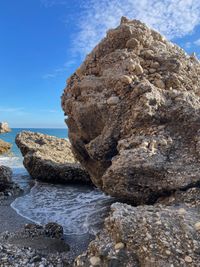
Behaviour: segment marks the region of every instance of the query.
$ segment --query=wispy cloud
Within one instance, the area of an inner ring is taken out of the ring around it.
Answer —
[[[48,8],[49,7],[51,7],[55,5],[66,5],[67,1],[65,0],[40,0],[42,4],[43,5]]]
[[[193,43],[197,46],[200,46],[200,38],[198,39]]]
[[[54,78],[66,72],[70,68],[77,63],[76,62],[73,58],[72,60],[70,60],[67,62],[63,64],[64,65],[58,68],[56,68],[52,71],[48,73],[43,75],[43,79],[47,79]]]
[[[194,41],[189,41],[184,44],[184,48],[187,49],[194,48],[194,46],[200,46],[200,38]]]
[[[59,111],[55,109],[41,109],[40,112],[47,113],[58,113]]]
[[[82,5],[83,11],[79,21],[79,32],[74,41],[74,45],[76,50],[81,52],[82,56],[86,54],[105,36],[106,31],[110,28],[116,27],[119,23],[120,16],[126,16],[132,19],[135,18],[141,20],[171,39],[183,36],[191,33],[200,22],[200,0],[123,0],[125,1],[117,0],[103,0],[99,1],[95,0],[87,0],[83,6]]]
[[[0,107],[0,112],[12,112],[10,113],[15,112],[21,112],[25,109],[24,108],[20,108],[6,107]]]
[[[3,114],[3,115],[8,114],[12,114],[12,113],[16,116],[21,116],[29,114],[23,107],[2,107],[1,105],[0,110],[0,114],[4,113]]]

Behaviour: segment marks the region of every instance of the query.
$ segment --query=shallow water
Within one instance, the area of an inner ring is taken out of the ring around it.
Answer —
[[[7,133],[6,138],[1,138],[14,144],[13,146],[12,154],[5,156],[0,156],[0,165],[10,166],[13,170],[13,180],[21,185],[27,194],[17,198],[10,206],[15,209],[18,214],[32,221],[40,224],[44,224],[51,221],[59,223],[63,226],[65,234],[69,235],[74,234],[81,235],[86,233],[95,234],[100,228],[104,219],[108,213],[110,205],[113,201],[113,199],[105,195],[101,192],[93,187],[89,186],[71,185],[56,185],[38,182],[38,180],[30,190],[31,179],[22,164],[22,157],[16,146],[14,145],[15,134],[21,130],[19,129],[8,134]],[[60,137],[64,137],[66,133],[66,130],[52,131],[52,129],[45,129],[45,131],[40,130],[40,132],[44,132],[48,134],[53,135]]]
[[[63,226],[65,234],[75,234],[96,233],[102,223],[105,216],[108,211],[108,207],[111,202],[111,198],[107,197],[97,190],[84,186],[63,186],[47,184],[37,182],[35,186],[32,188],[30,193],[22,197],[17,198],[11,205],[19,214],[39,224],[45,224],[51,221],[59,223]]]

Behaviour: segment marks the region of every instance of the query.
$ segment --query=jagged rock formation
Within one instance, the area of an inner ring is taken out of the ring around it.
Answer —
[[[24,131],[16,136],[16,144],[20,149],[24,158],[23,162],[25,167],[32,177],[32,178],[37,179],[48,182],[59,183],[77,182],[84,183],[92,183],[88,174],[80,165],[75,159],[73,155],[69,141],[59,138],[38,133],[31,132],[27,131],[27,132]]]
[[[158,203],[153,206],[143,206],[133,207],[126,204],[116,203],[112,205],[112,212],[105,222],[105,228],[90,244],[87,251],[78,257],[73,266],[78,266],[87,267],[91,266],[108,267],[112,266],[117,267],[125,267],[129,266],[134,267],[184,267],[188,266],[195,267],[199,266],[200,260],[199,247],[200,249],[200,188],[193,188],[185,192],[179,192],[169,198],[163,199],[162,204]]]
[[[8,196],[16,195],[22,192],[22,190],[17,184],[12,181],[12,170],[8,167],[4,166],[0,166],[0,199],[3,199]]]
[[[115,29],[109,30],[106,37],[97,45],[77,71],[68,80],[67,86],[62,97],[62,107],[68,117],[67,122],[69,129],[69,137],[74,152],[77,158],[90,174],[95,185],[110,195],[127,199],[137,203],[152,203],[161,195],[182,188],[186,188],[200,181],[200,97],[200,63],[194,56],[189,56],[179,47],[169,42],[161,35],[139,21],[122,18],[120,26]]]
[[[5,153],[9,151],[11,147],[11,144],[0,139],[0,154],[1,154]]]
[[[0,133],[6,133],[11,131],[11,129],[9,127],[8,123],[5,122],[1,122],[0,125]]]

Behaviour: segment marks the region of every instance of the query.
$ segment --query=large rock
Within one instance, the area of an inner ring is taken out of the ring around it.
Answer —
[[[97,236],[95,240],[91,242],[86,252],[78,257],[75,262],[74,266],[90,267],[88,266],[111,267],[184,267],[188,266],[195,267],[200,266],[200,215],[199,211],[200,207],[200,188],[194,188],[184,192],[179,192],[167,199],[163,200],[163,204],[158,203],[153,206],[143,206],[133,207],[126,204],[116,203],[112,205],[112,211],[110,215],[106,220],[104,230]]]
[[[200,63],[194,56],[188,56],[182,49],[166,40],[158,33],[137,20],[130,21],[123,17],[120,26],[115,29],[108,31],[107,35],[93,51],[89,54],[84,62],[68,80],[67,86],[62,97],[62,107],[68,117],[67,122],[69,129],[69,137],[74,152],[77,158],[90,174],[94,184],[107,193],[113,196],[124,198],[136,203],[152,203],[161,195],[182,188],[186,188],[200,181]]]
[[[64,139],[46,135],[40,133],[36,133],[28,131],[24,131],[16,136],[16,144],[20,149],[24,158],[23,162],[25,167],[30,174],[34,179],[38,179],[47,182],[60,183],[77,182],[88,183],[92,183],[88,174],[80,165],[75,159],[73,155],[69,141]]]
[[[0,125],[0,133],[6,133],[11,131],[11,129],[9,127],[8,123],[5,122],[1,122]]]
[[[0,139],[0,154],[1,154],[5,153],[9,151],[11,147],[11,144]]]

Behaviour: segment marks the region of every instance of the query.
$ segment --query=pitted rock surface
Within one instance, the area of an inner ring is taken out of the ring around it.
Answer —
[[[68,140],[47,135],[28,131],[24,131],[16,136],[16,144],[20,149],[24,158],[23,162],[25,167],[28,171],[32,178],[44,181],[44,182],[61,183],[81,183],[86,184],[91,182],[90,178],[88,174],[81,166],[75,158],[71,150],[71,146]]]
[[[118,203],[113,204],[110,216],[106,219],[104,228],[94,241],[91,242],[86,252],[79,256],[75,261],[74,266],[78,266],[87,267],[91,266],[108,267],[112,266],[119,267],[185,267],[189,266],[194,267],[200,266],[200,255],[199,251],[200,243],[200,188],[192,188],[185,192],[179,192],[172,196],[164,199],[153,206],[149,205],[134,207],[126,204]],[[97,265],[91,264],[96,259]]]
[[[179,47],[169,42],[161,35],[139,21],[122,18],[120,26],[115,29],[109,30],[106,37],[102,40],[86,58],[82,65],[67,81],[67,86],[62,97],[62,107],[68,117],[66,121],[69,129],[69,136],[75,156],[88,171],[94,184],[109,195],[129,200],[137,204],[146,203],[154,203],[159,196],[180,189],[188,188],[200,181],[200,63],[194,56],[189,56]]]

